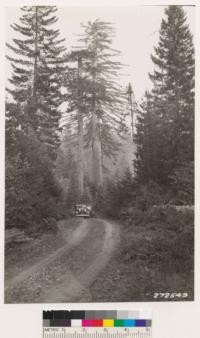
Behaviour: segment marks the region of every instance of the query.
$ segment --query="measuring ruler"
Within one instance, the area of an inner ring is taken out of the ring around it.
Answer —
[[[44,326],[43,331],[43,338],[150,338],[152,337],[151,332],[151,327],[147,327],[143,328],[144,327],[136,328],[137,327],[129,328],[86,328],[64,327],[49,327],[45,328]]]

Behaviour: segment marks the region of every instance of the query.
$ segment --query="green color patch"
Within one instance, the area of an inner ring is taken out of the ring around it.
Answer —
[[[114,320],[114,327],[123,327],[124,325],[124,320]]]

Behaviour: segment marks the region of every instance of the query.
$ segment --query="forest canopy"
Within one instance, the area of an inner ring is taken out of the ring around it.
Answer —
[[[17,227],[32,231],[36,229],[53,229],[57,218],[68,217],[74,203],[91,203],[98,214],[115,216],[125,205],[146,204],[155,204],[190,205],[194,203],[194,53],[193,40],[184,10],[181,6],[168,6],[162,19],[158,42],[151,57],[155,69],[149,76],[152,82],[152,90],[146,91],[141,101],[136,103],[133,84],[121,85],[121,78],[125,67],[121,61],[121,52],[112,47],[116,32],[112,23],[97,19],[81,25],[82,34],[77,38],[77,44],[67,51],[63,34],[57,27],[58,15],[56,6],[23,6],[19,22],[11,25],[14,36],[12,43],[7,43],[7,58],[12,68],[7,90],[6,109],[6,227]],[[153,186],[156,191],[154,200],[148,200],[148,192],[145,197],[142,189],[148,191]]]

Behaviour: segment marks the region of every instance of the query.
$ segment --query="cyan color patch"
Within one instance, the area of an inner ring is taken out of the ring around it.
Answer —
[[[135,327],[136,325],[136,321],[135,320],[127,319],[129,320],[124,320],[124,327]]]

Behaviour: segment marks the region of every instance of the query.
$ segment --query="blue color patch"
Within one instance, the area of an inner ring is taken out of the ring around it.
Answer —
[[[146,327],[146,320],[136,320],[135,323],[136,321],[135,326],[138,327]]]

